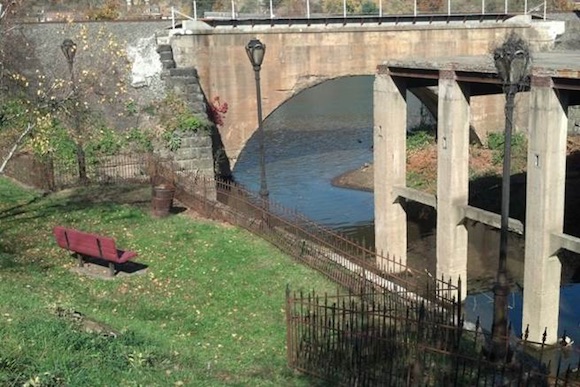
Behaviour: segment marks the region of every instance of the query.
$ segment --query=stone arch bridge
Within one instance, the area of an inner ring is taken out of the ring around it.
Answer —
[[[374,74],[378,65],[387,60],[407,58],[425,59],[446,56],[486,54],[503,40],[513,30],[529,41],[534,50],[544,50],[552,47],[557,34],[563,33],[563,22],[536,21],[529,16],[489,15],[478,15],[472,19],[463,16],[442,18],[434,21],[427,18],[386,18],[364,23],[318,24],[308,20],[285,25],[273,24],[268,20],[247,22],[231,21],[212,26],[200,21],[184,22],[182,28],[171,33],[168,42],[172,48],[176,68],[196,68],[201,87],[208,101],[218,98],[230,106],[219,132],[232,168],[240,153],[257,128],[256,97],[254,73],[245,52],[245,46],[251,38],[259,38],[267,48],[261,72],[263,115],[265,119],[281,105],[302,91],[325,81],[341,77]],[[486,96],[472,100],[472,126],[482,133],[503,121],[503,101],[500,96]],[[427,94],[418,92],[420,99]]]

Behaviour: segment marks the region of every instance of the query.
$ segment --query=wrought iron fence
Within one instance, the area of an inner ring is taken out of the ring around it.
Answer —
[[[317,224],[298,213],[269,200],[265,201],[239,184],[184,174],[171,174],[170,163],[158,170],[177,185],[178,200],[208,217],[227,221],[245,228],[269,241],[301,262],[321,272],[350,291],[347,295],[287,294],[286,302],[288,362],[291,367],[326,380],[334,385],[379,386],[487,386],[510,385],[517,386],[578,385],[580,379],[575,371],[579,365],[568,364],[560,358],[554,363],[545,363],[542,354],[549,347],[544,343],[530,343],[526,336],[521,340],[512,340],[512,357],[500,363],[487,361],[486,352],[490,338],[476,325],[474,332],[463,328],[460,288],[449,281],[432,278],[405,266],[388,256],[382,256],[346,237]],[[217,201],[208,198],[207,190],[217,187]],[[385,262],[390,271],[383,271],[375,262]],[[535,347],[541,356],[532,356]]]
[[[424,300],[433,308],[439,308],[441,316],[449,321],[456,321],[461,312],[460,299],[460,287],[448,280],[433,278],[418,270],[413,270],[390,256],[379,254],[372,249],[364,246],[349,238],[315,223],[297,212],[286,208],[270,200],[264,201],[256,194],[233,182],[219,181],[201,176],[178,174],[168,178],[166,173],[166,179],[175,181],[177,198],[185,204],[208,217],[221,219],[243,227],[262,237],[304,264],[324,274],[334,281],[353,291],[363,291],[374,288],[386,289],[403,299],[412,301]],[[213,187],[217,187],[217,201],[209,199],[207,193]],[[171,168],[165,167],[164,172],[171,174]],[[163,169],[157,166],[158,172]]]
[[[146,169],[147,161],[151,156],[144,153],[135,153],[133,154],[122,154],[111,156],[102,156],[89,159],[86,163],[87,175],[88,180],[92,183],[103,184],[109,184],[123,182],[147,182],[149,179],[149,174]],[[50,178],[38,183],[44,188],[56,190],[79,185],[79,167],[75,160],[68,160],[48,159],[45,163],[48,172],[47,175]]]
[[[365,294],[354,294],[318,295],[314,293],[292,293],[288,289],[286,299],[287,341],[287,354],[290,367],[325,380],[335,385],[364,386],[569,386],[580,385],[580,377],[577,371],[579,364],[567,364],[561,355],[554,363],[546,362],[542,354],[548,350],[546,343],[531,343],[526,338],[519,340],[512,339],[508,358],[498,362],[488,361],[486,352],[490,338],[482,332],[477,323],[474,331],[466,330],[460,320],[458,325],[442,322],[436,314],[430,313],[425,302],[401,303],[401,299],[388,292],[371,291]],[[560,354],[567,349],[559,348]]]

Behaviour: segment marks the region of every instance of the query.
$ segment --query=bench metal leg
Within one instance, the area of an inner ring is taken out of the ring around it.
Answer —
[[[84,262],[82,254],[78,253],[76,253],[78,260],[78,267],[82,268],[83,266],[84,268]]]
[[[112,277],[114,276],[116,271],[115,268],[115,263],[113,262],[109,262],[109,276]]]

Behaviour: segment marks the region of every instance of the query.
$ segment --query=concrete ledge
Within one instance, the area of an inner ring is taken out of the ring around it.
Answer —
[[[418,190],[406,187],[398,186],[393,187],[393,191],[397,196],[402,197],[406,199],[411,200],[427,205],[436,209],[436,196],[432,194],[425,193]]]
[[[498,214],[471,206],[465,206],[460,208],[463,212],[463,218],[467,218],[471,220],[477,221],[492,227],[499,229],[501,228],[501,216]],[[522,235],[524,234],[524,226],[522,222],[516,219],[510,218],[508,221],[508,227],[509,231]]]
[[[461,212],[461,219],[465,218],[479,222],[498,229],[501,229],[501,215],[471,206],[464,206],[458,208]],[[393,192],[400,197],[427,205],[437,210],[437,203],[435,195],[422,192],[418,190],[406,187],[394,186]],[[516,219],[510,218],[508,222],[508,227],[509,231],[514,232],[520,235],[524,235],[524,226],[522,222]],[[570,248],[559,246],[568,250],[580,253],[580,238],[574,238],[578,241],[571,242],[572,237],[562,234],[565,238],[563,243],[572,247]]]
[[[551,249],[555,254],[558,250],[563,249],[580,254],[580,238],[569,235],[562,233],[552,233],[550,237]]]

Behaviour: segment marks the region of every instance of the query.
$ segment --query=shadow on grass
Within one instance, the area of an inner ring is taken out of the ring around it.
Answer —
[[[0,210],[1,232],[14,226],[14,223],[23,223],[38,219],[54,217],[62,217],[63,214],[86,210],[109,212],[112,207],[125,204],[140,208],[144,208],[150,205],[151,194],[149,185],[97,185],[65,190],[53,194],[35,197],[27,202]],[[134,214],[126,213],[111,212],[109,220],[119,220],[134,217]]]
[[[34,260],[18,261],[19,254],[11,249],[7,248],[4,244],[0,246],[0,269],[5,270],[26,271],[30,271],[45,272],[54,266],[54,265],[46,261],[36,259]]]
[[[102,277],[110,279],[114,277],[110,277],[108,270],[109,261],[93,257],[86,257],[83,259],[84,263],[84,267],[76,267],[79,272],[87,271],[87,274],[92,274],[97,277]],[[117,272],[115,276],[138,274],[144,273],[148,266],[134,261],[129,261],[127,262],[115,265],[116,272]],[[69,254],[72,259],[79,261],[74,254]],[[98,268],[100,270],[90,270],[91,265]]]
[[[30,206],[40,201],[44,196],[38,196],[29,200],[25,203],[19,204],[0,210],[0,220],[7,218],[14,217],[25,213],[30,210]]]

